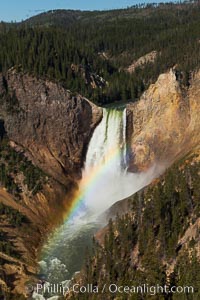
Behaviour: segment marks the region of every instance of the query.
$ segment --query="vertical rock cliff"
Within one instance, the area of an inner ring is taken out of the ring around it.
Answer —
[[[71,194],[76,187],[76,183],[80,176],[88,144],[93,131],[102,118],[102,110],[80,95],[75,96],[58,84],[46,80],[38,79],[26,74],[18,73],[13,69],[4,75],[0,74],[0,162],[1,166],[0,175],[0,196],[1,228],[0,235],[4,241],[0,244],[0,258],[1,262],[0,277],[0,286],[6,291],[12,291],[16,294],[25,294],[25,283],[36,273],[37,267],[35,263],[40,246],[53,226],[62,220],[62,216],[70,201]]]
[[[187,153],[191,148],[197,146],[200,140],[199,127],[200,129],[200,121],[198,117],[198,112],[200,109],[200,103],[198,97],[200,90],[200,72],[194,74],[191,80],[189,88],[183,87],[177,79],[176,70],[171,70],[167,73],[160,75],[156,83],[151,85],[138,102],[127,106],[127,110],[128,126],[127,131],[129,143],[130,164],[129,169],[132,170],[144,169],[151,165],[154,161],[164,164],[168,164]]]
[[[5,76],[0,75],[0,92],[1,96],[0,105],[0,118],[4,120],[5,129],[9,138],[16,147],[22,148],[35,164],[65,186],[67,177],[77,176],[80,172],[88,143],[95,126],[100,122],[102,115],[102,110],[81,96],[72,96],[71,93],[63,88],[58,84],[52,82],[34,78],[28,75],[19,74],[12,70]]]

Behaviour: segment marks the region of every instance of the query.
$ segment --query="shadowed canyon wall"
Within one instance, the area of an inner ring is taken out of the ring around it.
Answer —
[[[36,271],[37,267],[35,263],[39,248],[52,226],[62,221],[62,215],[67,206],[74,188],[76,188],[77,182],[81,175],[81,170],[89,141],[93,131],[102,118],[102,110],[80,95],[74,96],[58,84],[45,80],[35,78],[25,74],[18,73],[13,69],[4,76],[0,74],[0,110],[1,138],[6,135],[8,145],[2,146],[1,153],[1,163],[6,169],[13,168],[9,174],[15,187],[17,186],[18,192],[14,192],[12,187],[8,190],[4,185],[0,186],[0,203],[3,214],[1,221],[1,231],[7,242],[13,240],[12,248],[17,259],[13,261],[12,253],[8,255],[0,251],[0,256],[3,268],[0,274],[6,290],[8,285],[16,293],[25,293],[24,284]],[[34,173],[42,178],[40,182],[41,187],[36,191],[32,188],[28,189],[32,182],[36,182],[35,178],[30,178]],[[8,209],[13,212],[14,224],[12,225],[8,215],[6,214]],[[26,217],[26,221],[17,221],[18,215]],[[27,179],[23,174],[30,170]],[[16,170],[15,164],[21,166]],[[12,162],[12,167],[7,162]],[[13,163],[12,155],[15,159]],[[41,170],[41,174],[36,168]]]
[[[18,74],[14,70],[9,72],[4,78],[1,74],[0,81],[0,92],[2,99],[0,102],[0,111],[5,123],[5,128],[9,139],[27,151],[27,153],[35,164],[62,184],[66,185],[66,178],[74,176],[79,178],[84,156],[89,140],[94,129],[101,119],[103,111],[81,96],[72,96],[71,93],[63,88],[58,84],[52,82],[39,79],[26,75]]]

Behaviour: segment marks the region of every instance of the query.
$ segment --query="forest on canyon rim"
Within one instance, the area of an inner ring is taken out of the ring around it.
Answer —
[[[119,100],[130,101],[136,101],[147,87],[157,79],[158,75],[177,65],[177,74],[184,85],[188,86],[191,72],[199,68],[199,54],[200,48],[199,37],[200,33],[199,25],[200,7],[198,1],[193,3],[149,5],[143,8],[135,7],[129,9],[98,12],[64,11],[60,10],[43,14],[18,24],[11,24],[1,23],[0,30],[0,40],[1,44],[0,55],[0,70],[4,72],[14,66],[40,77],[46,77],[60,82],[68,89],[75,93],[79,93],[99,104],[104,104]],[[130,74],[126,70],[131,64],[152,51],[156,51],[155,61],[147,61],[136,67],[134,72]]]

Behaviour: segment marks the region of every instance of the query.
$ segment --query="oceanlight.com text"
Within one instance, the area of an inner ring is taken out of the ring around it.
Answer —
[[[159,284],[155,285],[142,284],[137,286],[132,285],[128,286],[129,285],[119,286],[115,283],[107,284],[102,285],[104,286],[99,286],[91,284],[81,285],[77,283],[70,286],[64,286],[61,284],[53,284],[48,283],[44,284],[38,284],[35,286],[29,286],[28,289],[29,292],[36,292],[37,294],[41,294],[48,293],[56,295],[65,295],[72,292],[76,294],[102,294],[106,293],[115,294],[142,294],[147,295],[166,294],[194,294],[194,286],[166,286],[168,285],[160,286]]]

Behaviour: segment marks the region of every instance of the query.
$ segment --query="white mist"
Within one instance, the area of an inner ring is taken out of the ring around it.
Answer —
[[[116,202],[133,194],[146,185],[149,184],[154,177],[157,170],[156,166],[151,167],[146,173],[129,173],[127,170],[127,166],[128,162],[127,155],[126,126],[126,109],[122,110],[110,109],[109,110],[103,109],[103,119],[94,132],[88,148],[84,169],[82,173],[82,180],[80,184],[80,190],[85,191],[84,204],[88,210],[88,216],[90,219],[95,218]]]

